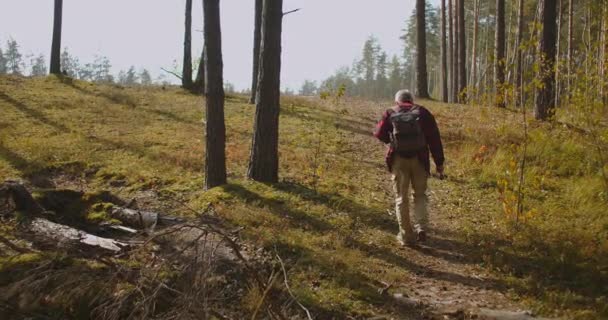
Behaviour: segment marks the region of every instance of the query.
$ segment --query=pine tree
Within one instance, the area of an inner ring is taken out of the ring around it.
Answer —
[[[40,55],[32,59],[31,64],[31,76],[46,76],[47,74],[47,70],[46,63],[44,55]]]
[[[61,74],[61,48],[62,26],[62,20],[63,0],[55,0],[54,13],[54,17],[53,36],[51,54],[50,69],[50,73],[58,75]]]
[[[465,16],[465,11],[464,0],[456,0],[458,3],[458,52],[458,69],[459,103],[466,103],[467,99],[466,91],[467,85],[466,60],[466,39]]]
[[[12,39],[7,42],[7,47],[6,51],[5,56],[7,67],[7,72],[14,75],[20,75],[22,74],[21,70],[23,62],[22,59],[22,55],[19,51],[19,46],[17,42],[13,39]]]
[[[74,57],[70,55],[67,48],[64,48],[64,50],[61,55],[61,61],[60,63],[63,69],[63,71],[65,71],[69,77],[74,78],[80,78],[79,74],[81,69],[80,64],[78,58]]]
[[[220,5],[219,0],[203,0],[204,12],[205,62],[206,74],[207,78],[205,91],[208,97],[205,99],[206,109],[206,130],[205,177],[205,188],[210,189],[225,184],[227,181],[225,148],[226,132],[224,114],[224,100],[223,67],[220,14]]]
[[[505,0],[496,0],[496,25],[494,63],[494,79],[495,101],[495,106],[505,108],[506,106],[504,94],[505,78],[505,4]]]
[[[442,101],[446,103],[448,102],[448,67],[447,63],[446,32],[446,25],[447,21],[446,16],[446,0],[441,0],[441,62],[441,91]]]
[[[150,74],[148,70],[143,68],[139,75],[140,83],[142,85],[147,86],[152,85],[152,79]]]
[[[192,0],[186,0],[185,17],[184,47],[183,61],[182,80],[182,87],[186,89],[192,89],[193,84],[192,75],[192,54],[191,50],[192,34],[192,7],[193,5]]]
[[[0,49],[0,75],[2,75],[6,74],[8,69],[7,66],[7,61],[5,57],[1,48]]]
[[[557,5],[556,0],[543,0],[541,23],[542,23],[542,32],[540,42],[539,50],[541,67],[537,78],[541,79],[542,85],[537,89],[534,113],[536,120],[547,120],[553,115],[555,106],[555,95],[554,91],[555,79],[555,74],[554,70],[557,45],[556,41],[557,17]]]
[[[252,76],[251,95],[249,103],[251,104],[255,104],[256,100],[258,80],[260,59],[261,31],[262,33],[262,22],[263,0],[255,0],[254,25],[254,33],[253,56],[253,67]]]
[[[426,47],[426,4],[425,0],[417,0],[416,5],[417,36],[417,44],[416,67],[417,96],[424,98],[430,98],[428,87],[428,81]]]
[[[254,180],[262,182],[278,182],[278,167],[279,161],[278,152],[280,97],[281,51],[281,42],[283,11],[283,0],[263,0],[262,29],[262,38],[260,52],[260,64],[256,103],[256,113],[254,127],[254,135],[248,172],[248,177]]]

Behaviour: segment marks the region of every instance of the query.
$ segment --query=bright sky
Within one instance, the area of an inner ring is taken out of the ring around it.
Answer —
[[[284,10],[303,8],[298,12],[287,16],[284,20],[282,86],[297,89],[305,79],[317,80],[324,79],[341,66],[350,65],[359,54],[366,38],[373,34],[378,37],[383,48],[390,54],[400,54],[403,45],[399,39],[406,20],[415,5],[415,0],[284,0]],[[184,0],[64,0],[63,29],[62,47],[66,47],[83,62],[92,61],[95,54],[105,55],[111,59],[114,74],[132,65],[148,68],[155,77],[161,74],[160,67],[171,68],[174,60],[181,60],[183,42]],[[13,38],[19,42],[23,54],[44,54],[48,57],[51,48],[53,0],[0,0],[0,43],[4,49],[7,39]],[[253,12],[254,0],[221,0],[224,65],[225,79],[235,85],[238,90],[250,87],[252,55]],[[193,30],[202,30],[202,1],[194,0]],[[193,56],[199,54],[202,46],[202,33],[193,31]]]

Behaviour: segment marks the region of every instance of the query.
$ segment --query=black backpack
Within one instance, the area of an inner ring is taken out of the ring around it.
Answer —
[[[420,106],[413,106],[408,109],[402,108],[398,110],[391,110],[390,120],[393,127],[393,131],[391,134],[391,140],[392,146],[398,154],[409,156],[413,156],[418,152],[428,147],[426,141],[420,122],[421,112]]]

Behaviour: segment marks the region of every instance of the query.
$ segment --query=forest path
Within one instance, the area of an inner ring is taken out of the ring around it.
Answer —
[[[517,302],[512,287],[486,269],[474,245],[466,240],[466,228],[474,227],[487,228],[487,224],[479,223],[476,227],[476,221],[488,220],[493,213],[489,212],[498,202],[497,196],[494,190],[479,192],[462,179],[450,177],[446,180],[430,179],[429,192],[430,229],[427,241],[412,247],[401,247],[391,234],[391,242],[371,240],[375,249],[367,250],[372,256],[397,267],[403,276],[395,278],[391,283],[380,277],[375,280],[388,285],[384,292],[395,300],[397,304],[411,308],[421,307],[424,311],[415,317],[434,319],[537,319],[521,302]],[[374,163],[373,169],[378,178],[377,182],[384,191],[382,202],[386,203],[387,215],[385,222],[397,224],[394,214],[388,218],[388,211],[393,212],[393,197],[390,176],[384,165],[384,149],[377,140],[370,135],[352,135],[352,143],[357,145],[357,159]],[[443,108],[437,108],[436,114],[441,131],[448,136],[447,142],[444,136],[444,144],[448,161],[448,176],[450,155],[458,152],[458,143],[454,144],[451,137],[457,115],[447,114]],[[383,113],[382,107],[373,107],[369,108],[354,108],[349,113],[370,125]]]

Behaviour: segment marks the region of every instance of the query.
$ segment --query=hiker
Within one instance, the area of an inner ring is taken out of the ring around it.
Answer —
[[[421,106],[414,104],[414,96],[407,90],[401,90],[395,95],[396,106],[386,111],[377,125],[374,136],[390,146],[385,160],[392,175],[396,207],[395,211],[399,228],[397,239],[401,245],[413,245],[417,242],[425,242],[428,225],[427,193],[427,181],[430,175],[430,159],[429,150],[433,157],[439,178],[444,179],[444,154],[439,130],[435,119],[429,110]],[[409,204],[410,184],[413,188],[414,198],[414,230],[410,221]]]

